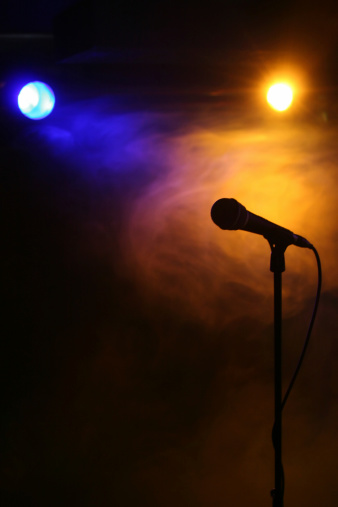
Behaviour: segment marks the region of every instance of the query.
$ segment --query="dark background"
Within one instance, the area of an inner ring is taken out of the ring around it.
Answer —
[[[271,434],[273,419],[273,297],[268,244],[262,237],[243,232],[220,231],[210,220],[210,207],[219,197],[235,197],[249,209],[306,237],[317,246],[323,262],[323,294],[308,353],[284,414],[285,506],[332,507],[337,504],[337,299],[338,277],[336,264],[337,108],[337,4],[329,1],[310,6],[307,2],[211,2],[36,2],[3,4],[0,22],[1,74],[1,149],[2,259],[1,404],[0,498],[3,506],[170,506],[270,505],[275,471]],[[304,340],[316,292],[316,263],[311,251],[288,247],[283,295],[284,315],[283,364],[284,390],[293,372]],[[16,92],[30,78],[50,81],[56,93],[56,108],[46,120],[29,121],[15,107]],[[280,117],[267,108],[263,94],[266,83],[280,72],[296,80],[299,94],[291,111]]]

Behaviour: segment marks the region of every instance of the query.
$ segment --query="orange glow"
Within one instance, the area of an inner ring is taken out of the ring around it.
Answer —
[[[267,95],[267,100],[271,107],[278,111],[282,112],[289,108],[292,102],[293,98],[293,93],[292,89],[288,84],[284,83],[276,83],[269,88]]]
[[[293,113],[302,110],[304,103],[305,96],[313,86],[313,78],[310,84],[308,72],[303,62],[294,62],[276,57],[276,62],[267,62],[260,78],[260,83],[257,89],[259,97],[259,108],[266,107],[267,103],[276,111],[287,111],[292,110]],[[285,107],[283,100],[287,104],[289,100],[288,107]],[[276,101],[276,106],[270,103]]]
[[[160,160],[164,163],[160,176],[136,202],[129,218],[127,251],[131,254],[129,268],[143,279],[143,296],[162,295],[169,305],[181,308],[183,312],[191,311],[195,318],[219,326],[219,301],[227,311],[221,312],[222,319],[230,320],[247,313],[263,320],[274,317],[270,311],[272,292],[271,274],[269,270],[270,250],[268,243],[260,236],[240,231],[221,231],[211,222],[210,209],[215,200],[224,197],[234,197],[250,211],[302,235],[326,252],[330,251],[327,243],[334,234],[336,225],[334,219],[322,227],[321,218],[335,216],[332,202],[326,198],[333,183],[334,162],[331,156],[324,162],[326,146],[334,142],[319,127],[287,124],[247,126],[245,121],[238,127],[236,113],[231,120],[228,113],[227,122],[221,126],[216,114],[203,126],[203,118],[196,118],[195,126],[187,125],[186,130],[168,138],[155,136],[152,141],[153,153],[157,154],[154,162],[157,168]],[[305,294],[313,294],[315,281],[315,259],[310,251],[290,247],[285,255],[287,268],[285,279],[292,277],[293,283],[285,283],[285,315],[299,311],[304,302]],[[323,259],[332,271],[332,282],[338,274],[335,258]],[[246,306],[234,304],[242,297]]]

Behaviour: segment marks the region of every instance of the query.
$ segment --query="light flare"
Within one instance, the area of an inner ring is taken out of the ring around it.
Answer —
[[[34,120],[39,120],[48,116],[53,110],[55,103],[55,96],[53,90],[46,84],[42,82],[37,81],[26,84],[21,90],[18,96],[18,106],[23,115]]]
[[[280,112],[282,112],[286,110],[290,107],[293,100],[293,92],[291,86],[285,83],[276,83],[269,88],[267,95],[267,101],[272,108]]]

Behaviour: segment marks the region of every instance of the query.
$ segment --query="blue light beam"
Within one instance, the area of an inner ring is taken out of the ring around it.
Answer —
[[[46,84],[42,82],[37,81],[29,83],[22,88],[18,96],[18,106],[22,114],[31,119],[36,120],[43,119],[51,113],[55,104],[55,96],[53,90]]]

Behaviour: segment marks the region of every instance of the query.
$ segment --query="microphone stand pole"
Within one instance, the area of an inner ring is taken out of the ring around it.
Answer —
[[[271,250],[271,256],[270,271],[274,273],[274,372],[275,414],[275,419],[272,436],[275,453],[275,488],[270,492],[273,499],[273,507],[283,507],[284,486],[284,482],[282,462],[282,274],[285,270],[285,261],[284,254],[288,244],[278,240],[274,241],[270,238],[266,238],[270,244]]]

